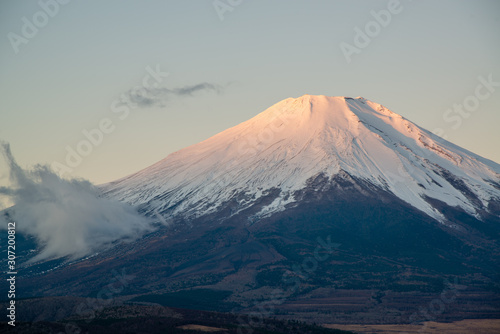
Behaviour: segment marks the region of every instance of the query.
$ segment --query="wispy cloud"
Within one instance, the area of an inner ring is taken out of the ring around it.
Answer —
[[[165,106],[166,102],[172,98],[178,96],[176,97],[192,96],[196,93],[203,92],[210,92],[221,93],[223,89],[222,86],[216,84],[204,82],[202,83],[169,89],[170,88],[147,88],[143,87],[140,89],[131,89],[125,93],[126,97],[133,103],[141,107]]]
[[[9,144],[0,141],[0,150],[3,154],[9,167],[9,174],[11,185],[7,187],[0,187],[0,194],[9,198],[15,205],[8,209],[9,214],[16,222],[16,228],[18,232],[35,237],[42,251],[32,261],[50,259],[63,257],[78,258],[110,246],[117,240],[131,241],[153,229],[149,220],[141,216],[131,207],[123,203],[100,197],[98,190],[88,181],[75,179],[71,180],[62,179],[52,172],[48,166],[37,165],[31,170],[25,170],[17,164],[11,152]]]

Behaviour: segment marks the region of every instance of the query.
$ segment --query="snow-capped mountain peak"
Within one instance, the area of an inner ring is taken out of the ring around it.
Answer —
[[[262,217],[285,209],[287,205],[294,205],[296,193],[306,187],[309,180],[321,175],[329,182],[337,175],[348,175],[391,193],[434,218],[443,221],[444,217],[431,203],[429,197],[459,208],[477,217],[487,210],[491,200],[500,200],[500,165],[476,155],[434,135],[381,105],[363,98],[335,97],[305,95],[298,98],[289,98],[277,103],[253,118],[201,142],[171,154],[157,163],[135,174],[102,186],[104,194],[164,215],[189,219],[216,212],[231,203],[230,215],[233,215],[252,206],[264,197],[274,196],[272,201],[260,207],[255,217]]]

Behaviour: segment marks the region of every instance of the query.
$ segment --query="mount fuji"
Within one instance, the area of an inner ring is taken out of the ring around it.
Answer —
[[[183,293],[188,296],[183,305],[191,301],[195,309],[207,295],[223,297],[208,304],[219,311],[252,312],[262,301],[271,303],[275,312],[285,318],[340,323],[406,322],[411,314],[427,307],[428,303],[450,289],[457,293],[434,318],[443,321],[480,317],[497,317],[500,286],[500,165],[448,142],[377,103],[361,98],[304,95],[279,102],[253,118],[201,142],[171,154],[157,163],[139,172],[99,187],[102,196],[132,204],[141,213],[156,221],[157,229],[131,243],[116,242],[112,247],[81,260],[63,264],[49,270],[31,267],[29,279],[20,280],[19,290],[29,296],[71,295],[85,297],[94,295],[113,278],[112,272],[127,273],[131,278],[119,297],[121,301],[153,302],[173,306]]]
[[[253,220],[268,216],[295,205],[299,199],[298,194],[311,181],[319,178],[328,183],[337,176],[348,175],[376,188],[388,192],[440,222],[446,222],[446,218],[432,199],[437,199],[449,206],[459,208],[481,220],[487,214],[499,215],[496,205],[500,199],[500,165],[472,153],[448,142],[425,130],[381,105],[362,98],[334,97],[304,95],[298,99],[290,98],[278,103],[251,119],[197,144],[174,153],[152,166],[132,175],[103,186],[102,189],[106,195],[134,205],[140,205],[147,214],[158,212],[168,219],[182,218],[188,220],[226,209],[228,217],[238,214],[267,198],[266,204],[247,218]]]

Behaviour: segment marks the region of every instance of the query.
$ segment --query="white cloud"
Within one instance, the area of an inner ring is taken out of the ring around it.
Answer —
[[[131,241],[136,239],[152,229],[151,222],[139,214],[131,207],[123,203],[100,197],[99,192],[89,181],[78,179],[67,180],[59,177],[46,166],[37,165],[31,170],[24,170],[16,162],[7,143],[1,143],[0,148],[5,157],[9,169],[10,185],[0,187],[0,195],[11,201],[16,205],[7,209],[11,217],[16,223],[16,232],[34,236],[42,250],[32,261],[44,260],[63,257],[78,258],[108,247],[118,240]],[[7,224],[2,224],[4,229]]]

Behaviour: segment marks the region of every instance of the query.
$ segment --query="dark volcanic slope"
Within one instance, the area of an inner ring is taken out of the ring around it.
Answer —
[[[230,311],[249,310],[261,300],[272,299],[269,292],[279,288],[285,296],[275,308],[285,307],[291,313],[299,311],[288,305],[305,298],[318,288],[326,291],[355,290],[369,290],[368,299],[378,311],[378,303],[395,303],[382,297],[391,293],[411,294],[405,298],[414,307],[391,319],[401,321],[423,303],[428,302],[428,296],[437,295],[448,288],[449,282],[478,292],[468,301],[473,309],[484,303],[490,305],[478,313],[484,316],[496,316],[497,299],[489,300],[473,297],[484,292],[496,294],[498,290],[498,237],[500,222],[496,217],[482,223],[459,209],[442,205],[442,209],[450,218],[449,224],[441,224],[405,203],[390,193],[344,173],[328,181],[323,175],[310,180],[306,188],[295,195],[302,200],[281,213],[256,221],[248,221],[247,211],[222,222],[216,214],[195,221],[181,229],[162,230],[132,245],[123,245],[93,258],[20,282],[20,291],[29,295],[72,295],[94,296],[112,280],[116,271],[131,277],[119,295],[150,295],[144,301],[159,302],[155,296],[197,287],[230,291],[209,310]],[[181,307],[200,307],[200,303],[192,302]]]

